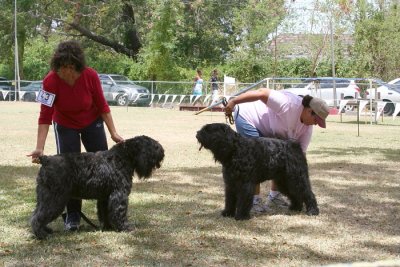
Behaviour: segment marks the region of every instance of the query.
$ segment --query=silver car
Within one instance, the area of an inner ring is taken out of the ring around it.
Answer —
[[[151,101],[151,97],[150,93],[148,89],[142,86],[136,84],[123,75],[109,74],[99,74],[101,84],[106,101],[109,103],[115,104],[119,106],[131,105],[142,106],[149,106]]]

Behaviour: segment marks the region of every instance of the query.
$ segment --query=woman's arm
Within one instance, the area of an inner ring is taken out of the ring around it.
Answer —
[[[36,149],[26,156],[31,157],[32,157],[32,163],[39,163],[39,156],[42,156],[43,154],[44,149],[49,129],[50,124],[39,124],[38,127],[37,136],[37,140]]]
[[[235,105],[238,104],[247,102],[251,102],[255,101],[260,100],[267,104],[271,89],[265,88],[260,88],[262,89],[251,91],[249,91],[242,94],[229,100],[227,105],[225,108],[225,114],[228,115],[232,114]]]
[[[108,113],[102,113],[101,116],[107,127],[113,141],[117,143],[121,142],[125,141],[124,140],[117,132],[115,128],[111,112],[106,112]]]

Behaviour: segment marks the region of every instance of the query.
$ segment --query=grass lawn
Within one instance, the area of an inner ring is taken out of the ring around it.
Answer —
[[[154,176],[147,180],[139,180],[134,177],[134,184],[130,198],[129,220],[136,225],[136,230],[128,233],[105,232],[95,231],[85,223],[78,233],[65,233],[60,218],[49,225],[56,231],[48,240],[40,241],[34,239],[29,226],[29,220],[35,205],[35,179],[39,166],[31,163],[27,156],[35,147],[39,105],[35,103],[20,103],[0,102],[0,156],[0,264],[7,266],[310,266],[352,262],[394,260],[400,266],[400,118],[386,117],[376,125],[369,123],[369,117],[361,116],[359,127],[355,116],[343,115],[330,115],[326,130],[315,127],[312,141],[307,154],[312,184],[320,209],[320,216],[310,217],[302,213],[292,213],[285,210],[275,210],[247,221],[237,221],[219,216],[223,205],[223,185],[220,164],[215,163],[209,151],[200,149],[194,134],[203,124],[215,122],[226,122],[222,112],[206,112],[196,116],[191,112],[157,108],[112,107],[112,113],[119,133],[125,138],[145,134],[159,141],[164,147],[166,155],[162,168],[156,171]],[[95,201],[84,201],[83,212],[97,223]],[[54,135],[51,128],[44,153],[56,154]],[[262,193],[267,194],[267,184],[262,184]]]

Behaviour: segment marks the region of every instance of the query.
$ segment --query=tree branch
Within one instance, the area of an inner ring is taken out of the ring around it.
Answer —
[[[112,41],[108,39],[103,36],[100,36],[95,34],[86,28],[85,28],[74,22],[71,23],[65,22],[66,23],[73,29],[81,33],[81,34],[89,39],[106,46],[110,47],[116,51],[116,52],[124,54],[132,58],[136,58],[137,54],[132,49],[128,49],[128,48],[118,43],[119,42]]]

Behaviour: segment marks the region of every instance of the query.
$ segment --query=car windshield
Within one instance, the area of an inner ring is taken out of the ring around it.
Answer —
[[[113,75],[111,76],[110,76],[113,80],[117,82],[118,81],[128,81],[130,80],[126,77],[121,75]]]
[[[398,88],[392,88],[390,89],[400,94],[400,88],[396,87]]]
[[[121,75],[117,75],[113,76],[109,76],[114,80],[114,82],[117,84],[121,85],[134,84],[134,82],[130,80],[126,77]]]

